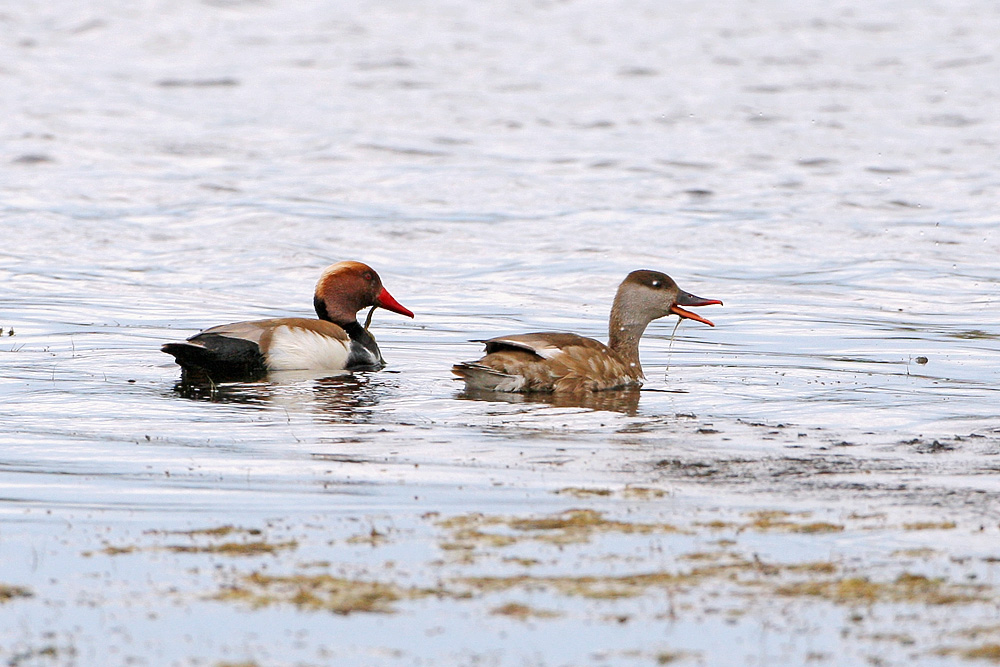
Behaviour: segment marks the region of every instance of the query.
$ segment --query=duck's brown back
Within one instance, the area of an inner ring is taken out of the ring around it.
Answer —
[[[500,337],[482,341],[486,346],[486,355],[477,361],[459,364],[453,367],[453,372],[464,379],[470,388],[520,392],[556,392],[597,391],[641,384],[641,370],[629,367],[616,353],[599,341],[574,334],[554,332],[535,333]]]

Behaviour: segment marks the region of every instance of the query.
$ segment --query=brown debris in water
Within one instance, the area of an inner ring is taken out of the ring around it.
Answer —
[[[652,587],[662,587],[675,586],[687,580],[685,576],[680,576],[665,572],[650,573],[621,576],[586,576],[574,577],[517,575],[506,577],[466,577],[455,579],[454,583],[478,593],[502,592],[514,589],[536,590],[544,588],[551,588],[562,594],[597,599],[611,599],[636,597]]]
[[[224,588],[212,599],[245,603],[254,608],[261,608],[279,604],[290,604],[300,609],[314,611],[327,611],[341,616],[357,612],[370,613],[394,613],[393,603],[403,600],[445,594],[441,590],[408,588],[374,581],[365,581],[332,576],[328,574],[274,576],[256,571],[241,578],[235,583]]]
[[[767,510],[749,513],[752,520],[741,529],[752,529],[758,531],[765,531],[778,530],[801,533],[821,533],[840,532],[844,530],[844,525],[822,522],[797,523],[788,519],[794,515],[790,512],[777,510]],[[799,513],[799,516],[808,517],[810,513]]]
[[[950,584],[943,579],[929,578],[923,575],[904,573],[891,582],[874,582],[865,577],[853,577],[823,581],[800,582],[777,587],[776,594],[783,596],[797,596],[818,597],[840,604],[869,604],[881,602],[894,602],[919,603],[931,605],[946,605],[988,601],[993,595],[985,586]]]
[[[523,604],[511,602],[491,610],[489,614],[512,617],[524,621],[530,618],[555,618],[561,615],[557,612],[535,609]]]
[[[263,539],[256,540],[200,543],[185,545],[174,544],[149,546],[129,545],[118,546],[107,544],[99,553],[111,556],[130,554],[145,551],[165,551],[175,553],[206,554],[217,554],[233,556],[252,556],[270,554],[285,550],[295,550],[298,546],[297,540],[274,542]],[[193,539],[201,537],[216,538],[227,537],[234,534],[241,534],[248,537],[258,537],[264,533],[259,529],[238,528],[230,524],[216,527],[181,531],[145,531],[144,534],[156,536],[177,535],[189,536]],[[85,552],[83,556],[92,556],[92,552]]]
[[[904,530],[914,531],[929,530],[950,530],[956,528],[956,523],[953,521],[933,522],[930,521],[926,522],[921,522],[907,523],[903,524]]]
[[[649,500],[663,497],[667,495],[667,490],[641,486],[633,486],[629,485],[624,487],[620,492],[621,496],[627,499],[642,500]],[[558,495],[570,495],[578,498],[605,497],[610,497],[616,494],[614,490],[603,488],[573,487],[566,487],[553,492]]]
[[[29,598],[34,596],[34,593],[29,588],[21,586],[2,584],[0,584],[0,605],[14,599],[23,598]]]
[[[568,487],[554,491],[554,493],[558,495],[571,495],[580,498],[584,498],[598,496],[608,497],[612,495],[612,491],[609,489],[596,489],[581,487]]]
[[[602,512],[590,509],[571,509],[558,513],[536,518],[489,516],[479,513],[459,515],[440,521],[437,525],[451,532],[450,539],[439,546],[446,550],[471,550],[480,546],[505,547],[526,539],[557,544],[564,544],[588,542],[595,533],[612,532],[631,534],[675,533],[681,532],[676,526],[664,523],[630,523],[605,518]],[[492,526],[517,532],[509,533],[488,531]]]
[[[249,529],[234,526],[230,524],[214,527],[188,530],[162,531],[150,530],[143,533],[153,535],[184,535],[194,537],[198,536],[217,537],[224,537],[236,533],[240,533],[252,536],[257,536],[262,534],[261,529]]]
[[[270,554],[287,549],[296,549],[298,545],[297,541],[291,540],[284,542],[269,542],[265,541],[243,542],[226,542],[221,544],[199,545],[168,545],[162,548],[174,553],[205,553],[238,556],[251,556],[265,554]]]
[[[1000,663],[1000,644],[994,643],[988,643],[979,647],[968,649],[961,652],[962,657],[971,660],[986,660],[995,663]]]

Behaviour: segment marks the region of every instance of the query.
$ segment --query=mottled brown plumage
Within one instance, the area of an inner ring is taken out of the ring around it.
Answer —
[[[631,272],[620,285],[613,303],[609,323],[609,345],[573,333],[545,332],[499,337],[482,341],[486,346],[486,355],[477,361],[460,363],[453,367],[453,372],[466,382],[467,388],[509,392],[568,392],[595,391],[640,385],[644,377],[639,359],[638,344],[645,329],[652,320],[672,314],[714,326],[712,322],[686,310],[680,306],[722,305],[721,301],[697,297],[679,289],[669,276],[649,269]]]

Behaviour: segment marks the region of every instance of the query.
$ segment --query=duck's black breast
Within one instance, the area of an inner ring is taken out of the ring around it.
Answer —
[[[349,355],[345,366],[347,370],[377,371],[385,367],[385,363],[375,339],[370,332],[359,324],[353,322],[353,326],[349,325],[344,328],[350,338]]]

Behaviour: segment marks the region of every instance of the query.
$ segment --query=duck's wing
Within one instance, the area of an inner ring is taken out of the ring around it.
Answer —
[[[486,355],[477,361],[464,362],[453,367],[453,373],[465,380],[468,388],[511,392],[534,391],[562,391],[597,390],[619,386],[632,381],[619,358],[601,342],[578,335],[558,332],[540,332],[527,334],[505,336],[479,341],[486,345]]]
[[[259,345],[266,344],[267,340],[278,327],[286,327],[292,330],[302,330],[342,341],[347,342],[349,337],[343,328],[333,323],[322,320],[307,318],[277,318],[272,319],[237,322],[213,327],[205,330],[191,337],[187,341],[195,341],[202,337],[219,336],[249,341]]]
[[[522,350],[533,354],[542,359],[553,359],[565,353],[573,348],[581,348],[602,352],[608,348],[598,341],[575,334],[558,332],[538,332],[534,333],[503,336],[490,339],[473,341],[485,343],[487,354],[507,350]]]

